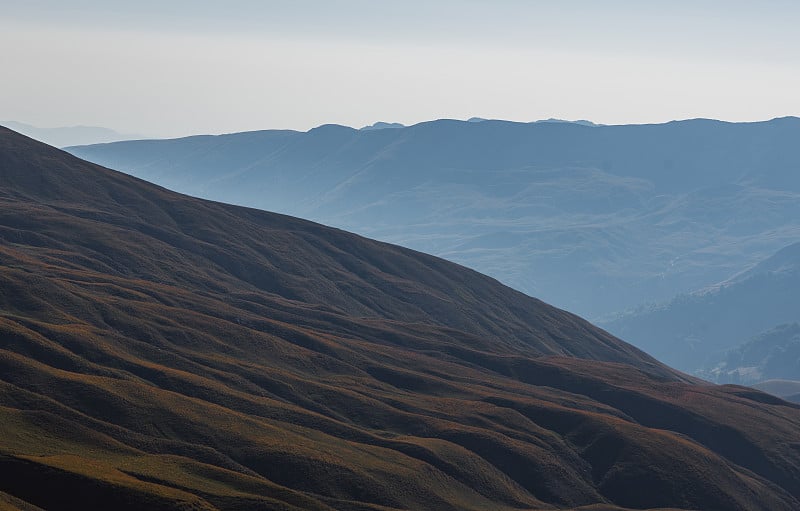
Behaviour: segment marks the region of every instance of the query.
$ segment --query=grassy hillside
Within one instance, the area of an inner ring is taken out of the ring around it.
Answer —
[[[214,509],[445,510],[675,508],[679,509],[790,510],[800,507],[800,408],[752,389],[701,385],[578,318],[509,289],[488,278],[442,260],[287,217],[188,198],[95,166],[5,130],[0,133],[0,460],[0,506],[12,508]]]

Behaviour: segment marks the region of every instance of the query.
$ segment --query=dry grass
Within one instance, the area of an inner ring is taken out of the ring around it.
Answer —
[[[98,505],[117,508],[385,510],[396,509],[478,510],[578,508],[592,511],[641,508],[792,510],[800,506],[800,408],[744,388],[701,386],[575,317],[514,292],[485,277],[437,259],[290,218],[186,198],[91,165],[7,133],[0,133],[0,473],[18,474],[0,480],[0,507],[70,508],[64,495],[77,488]]]

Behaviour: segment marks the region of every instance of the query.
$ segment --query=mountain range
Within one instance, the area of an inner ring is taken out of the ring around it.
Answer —
[[[491,278],[445,260],[292,217],[188,197],[98,166],[0,127],[0,449],[0,504],[10,509],[192,509],[445,510],[648,509],[794,510],[800,508],[800,407],[750,388],[710,385],[676,371],[578,317],[513,290]]]
[[[789,117],[754,123],[730,123],[699,119],[655,125],[603,126],[580,122],[435,121],[391,129],[360,130],[330,124],[306,132],[266,131],[154,141],[137,141],[68,148],[77,156],[192,195],[296,215],[444,257],[486,273],[515,288],[597,321],[646,303],[660,303],[719,282],[800,239],[800,119]]]
[[[108,128],[93,126],[76,126],[44,128],[13,121],[0,121],[0,125],[7,127],[32,138],[52,146],[61,147],[101,143],[144,138],[144,136],[131,134],[123,134]]]

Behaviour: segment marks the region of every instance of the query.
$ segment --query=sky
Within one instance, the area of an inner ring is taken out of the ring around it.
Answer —
[[[267,129],[308,129],[328,122],[359,127],[379,121],[412,124],[432,119],[480,117],[526,121],[549,118],[586,119],[605,124],[647,123],[699,117],[751,122],[800,113],[800,3],[795,0],[729,1],[527,0],[230,0],[226,1],[0,0],[0,120],[14,120],[42,127],[89,125],[157,137]]]

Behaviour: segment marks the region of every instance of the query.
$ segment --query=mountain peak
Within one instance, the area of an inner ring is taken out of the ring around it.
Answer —
[[[597,124],[591,121],[585,120],[576,120],[572,121],[555,118],[549,118],[547,119],[534,121],[533,123],[545,123],[568,124],[574,124],[593,127],[604,126],[601,124]]]
[[[391,123],[383,122],[379,121],[371,125],[365,126],[359,129],[362,131],[366,131],[387,129],[391,129],[404,128],[405,126],[400,123]]]

